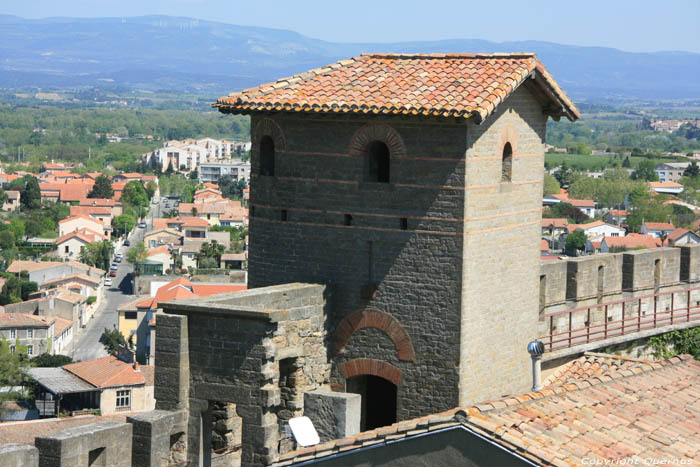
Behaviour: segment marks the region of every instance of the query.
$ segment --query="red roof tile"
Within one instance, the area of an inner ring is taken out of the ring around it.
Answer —
[[[559,108],[557,115],[565,115],[572,120],[579,118],[578,110],[533,54],[364,54],[359,56],[271,83],[220,98],[213,106],[224,112],[245,113],[260,111],[277,111],[392,114],[471,118],[481,121],[490,115],[501,102],[529,77],[534,76],[536,83],[557,97],[551,101]]]
[[[675,230],[675,229],[674,225],[670,223],[656,222],[644,222],[644,224],[648,230],[658,230],[671,231]]]
[[[541,218],[541,227],[545,228],[549,228],[551,225],[555,228],[566,228],[568,224],[568,218]]]
[[[134,369],[133,364],[125,362],[114,356],[108,356],[99,359],[65,365],[63,368],[91,384],[97,387],[108,387],[144,384],[145,380],[143,373]]]

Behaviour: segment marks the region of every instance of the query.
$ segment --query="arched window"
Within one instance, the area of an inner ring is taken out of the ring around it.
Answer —
[[[512,147],[510,143],[506,143],[503,149],[502,162],[502,175],[501,180],[505,182],[510,182],[512,179]]]
[[[260,175],[274,176],[275,164],[275,146],[274,142],[270,136],[266,135],[262,137],[260,144]]]
[[[371,182],[389,183],[390,179],[390,153],[386,144],[380,141],[374,141],[368,145],[366,153],[366,164],[367,168],[366,173],[366,181]]]

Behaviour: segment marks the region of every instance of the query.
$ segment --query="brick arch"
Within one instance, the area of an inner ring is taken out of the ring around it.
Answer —
[[[374,359],[358,358],[343,363],[339,365],[341,373],[346,380],[352,377],[366,375],[371,375],[383,378],[398,386],[402,376],[402,371],[398,368],[384,361]]]
[[[262,137],[267,135],[271,137],[275,145],[275,152],[286,150],[286,140],[282,130],[275,120],[266,116],[258,122],[252,136],[252,144],[253,148],[259,148]]]
[[[513,157],[515,157],[518,151],[518,134],[512,124],[506,123],[501,130],[499,137],[498,149],[497,156],[501,158],[506,143],[510,143],[511,145]]]
[[[349,145],[348,154],[359,157],[364,156],[370,144],[375,141],[380,141],[387,145],[391,158],[400,158],[406,156],[406,150],[403,140],[397,131],[389,125],[382,123],[370,123],[363,126],[356,131],[351,140]]]
[[[415,352],[409,335],[397,319],[390,314],[375,308],[364,308],[352,312],[341,321],[337,328],[334,351],[337,353],[344,349],[354,333],[360,329],[367,327],[377,328],[387,334],[389,338],[393,341],[397,349],[399,360],[415,362]]]

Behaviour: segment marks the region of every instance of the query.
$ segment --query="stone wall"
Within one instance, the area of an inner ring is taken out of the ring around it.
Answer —
[[[199,299],[175,301],[164,305],[164,315],[160,316],[156,330],[156,388],[157,408],[169,410],[184,408],[189,414],[187,434],[188,459],[195,464],[200,461],[200,452],[210,456],[213,435],[215,444],[220,444],[218,429],[212,435],[212,427],[217,427],[221,418],[221,403],[235,404],[235,416],[242,418],[242,430],[236,443],[242,443],[241,465],[266,465],[291,446],[280,445],[280,429],[288,418],[303,412],[303,393],[328,384],[331,375],[326,349],[326,305],[325,286],[305,284],[289,284],[282,286],[257,289]],[[282,368],[291,361],[296,369],[293,381],[288,381]],[[237,439],[236,421],[222,424],[234,434],[229,441]],[[293,389],[294,397],[283,399],[285,389]]]
[[[555,315],[550,324],[549,314],[580,308],[583,309],[572,314],[571,329],[583,328],[590,319],[590,326],[603,325],[605,321],[614,322],[622,320],[623,306],[619,301],[626,300],[624,311],[625,319],[644,318],[652,315],[655,309],[659,313],[671,310],[671,293],[654,298],[655,294],[694,288],[700,280],[700,245],[684,246],[674,248],[660,248],[609,254],[603,254],[563,260],[542,262],[540,270],[540,317],[537,333],[538,337],[548,335],[551,324],[555,327],[555,333],[566,332],[569,328],[569,313]],[[673,308],[678,309],[688,305],[695,306],[700,302],[700,289],[689,292],[673,294]],[[550,354],[545,354],[545,358],[558,358],[557,352]],[[618,342],[600,342],[599,346],[611,345]]]
[[[541,205],[545,131],[547,118],[528,86],[522,86],[503,103],[493,115],[479,125],[470,124],[468,130],[469,149],[466,156],[466,189],[464,193],[464,228],[461,311],[460,364],[460,406],[528,389],[529,369],[529,356],[525,350],[536,331],[536,323],[532,315],[538,304],[537,288],[541,226]],[[506,143],[511,145],[513,157],[511,181],[502,181],[502,157]]]

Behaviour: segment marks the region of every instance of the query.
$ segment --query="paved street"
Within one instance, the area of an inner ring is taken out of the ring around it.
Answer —
[[[82,361],[99,358],[107,355],[102,344],[99,340],[105,328],[111,329],[118,326],[118,318],[117,307],[135,297],[132,294],[132,278],[133,266],[126,261],[126,252],[130,247],[123,246],[117,251],[123,254],[124,258],[117,271],[117,276],[112,278],[112,287],[106,287],[105,298],[102,303],[85,329],[81,329],[74,338],[73,349],[70,354],[74,361]],[[146,219],[147,229],[136,227],[129,237],[132,247],[137,241],[142,241],[146,231],[152,229],[152,218],[159,215],[161,208],[160,206],[152,206]]]

